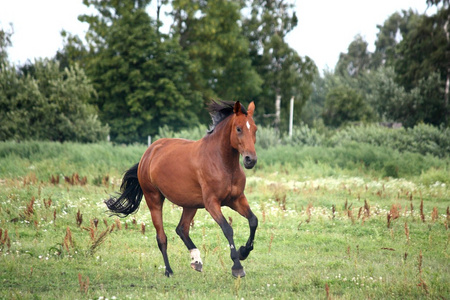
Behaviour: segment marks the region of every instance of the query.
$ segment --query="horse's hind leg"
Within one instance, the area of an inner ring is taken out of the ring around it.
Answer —
[[[191,267],[195,270],[201,272],[202,270],[202,261],[200,256],[200,252],[192,241],[189,235],[189,231],[191,222],[197,211],[197,208],[183,208],[183,212],[179,223],[176,229],[176,232],[180,237],[190,252],[191,258]]]
[[[174,274],[170,266],[167,253],[167,237],[164,231],[163,224],[162,214],[162,210],[164,198],[158,191],[152,191],[150,192],[144,192],[145,199],[150,210],[153,224],[156,230],[156,237],[159,248],[163,256],[164,261],[165,265],[165,276],[169,277]]]
[[[258,220],[251,210],[245,195],[243,195],[235,201],[230,207],[246,218],[248,219],[250,230],[250,235],[248,240],[245,246],[241,246],[239,249],[239,260],[245,260],[253,249],[253,243],[257,226],[258,226]]]

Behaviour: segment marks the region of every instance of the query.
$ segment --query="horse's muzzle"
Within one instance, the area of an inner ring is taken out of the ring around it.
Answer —
[[[244,162],[244,167],[247,169],[251,169],[256,165],[257,159],[256,154],[255,156],[247,155],[245,155],[243,160]]]

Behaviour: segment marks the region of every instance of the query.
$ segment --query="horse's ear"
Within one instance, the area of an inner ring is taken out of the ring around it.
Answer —
[[[255,105],[253,101],[249,104],[249,105],[247,109],[247,112],[250,117],[252,117],[255,109]]]
[[[242,114],[241,105],[239,101],[237,101],[234,106],[233,112],[237,115],[238,115]]]

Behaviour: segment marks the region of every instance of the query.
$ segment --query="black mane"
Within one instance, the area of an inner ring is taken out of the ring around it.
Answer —
[[[219,123],[234,113],[234,107],[235,103],[234,101],[212,100],[208,107],[208,110],[211,116],[212,120],[213,123],[211,124],[210,129],[206,133],[211,134]],[[246,115],[247,115],[247,111],[245,107],[241,104],[241,111]]]

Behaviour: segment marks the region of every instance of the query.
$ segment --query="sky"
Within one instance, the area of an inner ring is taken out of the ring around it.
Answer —
[[[320,71],[327,70],[333,70],[341,52],[346,52],[349,45],[358,33],[369,43],[369,51],[374,51],[374,44],[378,30],[376,25],[382,25],[389,16],[397,11],[411,8],[420,13],[430,13],[433,9],[427,9],[426,0],[323,0],[319,1],[303,0],[294,0],[299,21],[298,25],[287,37],[287,43],[302,56],[308,56],[313,59]],[[63,46],[63,39],[60,34],[63,29],[68,32],[83,37],[88,28],[87,24],[79,22],[77,17],[82,14],[95,12],[83,5],[81,0],[0,0],[0,27],[9,31],[11,22],[13,26],[12,46],[8,50],[9,60],[16,65],[24,64],[28,60],[34,61],[35,58],[52,58]],[[149,11],[150,15],[155,14],[155,9],[150,6]]]

